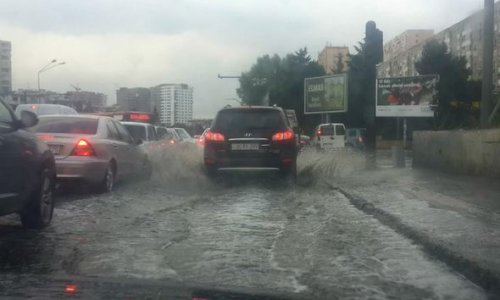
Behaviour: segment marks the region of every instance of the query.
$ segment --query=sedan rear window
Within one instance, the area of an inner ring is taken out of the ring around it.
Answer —
[[[54,117],[50,117],[48,118],[40,118],[39,122],[35,129],[36,132],[53,133],[78,134],[84,134],[93,135],[97,133],[98,123],[98,119],[90,118],[89,119],[83,118],[76,118]]]
[[[217,116],[214,125],[212,129],[216,131],[244,131],[248,130],[277,129],[285,129],[286,125],[280,112],[276,110],[227,110],[225,111],[221,111]]]
[[[127,129],[134,139],[138,140],[136,139],[146,140],[146,130],[145,126],[139,125],[121,124]]]

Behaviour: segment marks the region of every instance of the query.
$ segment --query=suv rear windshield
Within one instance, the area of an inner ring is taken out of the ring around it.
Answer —
[[[277,110],[255,109],[256,110],[247,109],[245,110],[226,110],[219,112],[213,125],[211,130],[227,132],[230,131],[237,132],[257,130],[282,130],[286,128],[286,125],[283,119],[281,112]]]
[[[324,135],[333,135],[331,136],[335,135],[334,128],[334,126],[332,125],[323,125],[325,126],[321,126],[321,134]]]
[[[146,140],[146,130],[145,126],[141,125],[135,125],[125,124],[121,124],[127,129],[134,139],[138,140],[136,139]]]
[[[47,118],[40,118],[38,125],[34,128],[36,132],[51,133],[79,134],[86,134],[93,135],[97,133],[98,123],[98,119],[90,118],[77,118],[55,117],[49,117]]]

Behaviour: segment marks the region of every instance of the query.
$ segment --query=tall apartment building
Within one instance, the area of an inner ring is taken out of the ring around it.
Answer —
[[[348,47],[342,47],[326,46],[318,55],[318,62],[324,69],[326,74],[339,73],[347,72],[349,65],[349,51]]]
[[[400,54],[421,43],[434,35],[434,30],[420,30],[410,29],[412,30],[407,30],[385,44],[383,48],[384,52],[384,61],[389,60]]]
[[[185,84],[162,84],[151,88],[151,92],[152,100],[158,111],[160,122],[168,126],[171,126],[175,124],[186,124],[193,119],[193,88]]]
[[[452,54],[456,56],[461,56],[465,57],[468,66],[472,72],[471,79],[478,80],[482,78],[483,21],[483,11],[480,11],[467,18],[436,34],[432,38],[445,43]],[[425,42],[424,41],[400,53],[378,65],[377,70],[378,77],[418,76],[414,63],[420,59]],[[494,55],[494,72],[493,76],[496,89],[500,89],[500,47],[497,46],[500,42],[500,2],[495,2],[495,25],[494,30],[495,40]]]
[[[121,111],[134,111],[149,112],[153,112],[154,108],[151,98],[151,92],[149,88],[138,87],[136,88],[128,88],[122,87],[116,91],[117,99],[117,103]]]
[[[0,41],[0,96],[10,96],[12,89],[12,78],[11,57],[11,43],[7,41]]]

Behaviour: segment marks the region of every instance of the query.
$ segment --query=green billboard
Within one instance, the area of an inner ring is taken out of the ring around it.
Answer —
[[[338,74],[336,75],[332,75],[319,77],[307,78],[304,79],[304,114],[310,114],[335,113],[347,112],[348,97],[347,82],[347,74]]]

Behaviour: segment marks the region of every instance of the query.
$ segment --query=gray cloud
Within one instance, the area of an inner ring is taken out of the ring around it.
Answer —
[[[36,69],[54,57],[66,60],[68,65],[45,73],[43,80],[47,88],[63,91],[69,89],[69,83],[79,83],[82,88],[105,92],[113,102],[115,86],[149,86],[165,82],[187,82],[195,87],[195,115],[209,116],[235,96],[236,81],[216,79],[217,73],[238,74],[250,67],[257,55],[277,53],[281,55],[307,45],[313,58],[326,42],[334,44],[352,46],[363,38],[364,25],[367,20],[375,20],[388,40],[408,28],[428,28],[442,30],[482,7],[483,0],[423,0],[419,1],[379,0],[336,1],[328,0],[301,1],[295,0],[210,0],[137,1],[125,0],[88,0],[84,1],[52,0],[39,1],[19,0],[3,0],[0,12],[0,39],[12,40],[13,46],[14,85],[17,89],[35,85]]]

